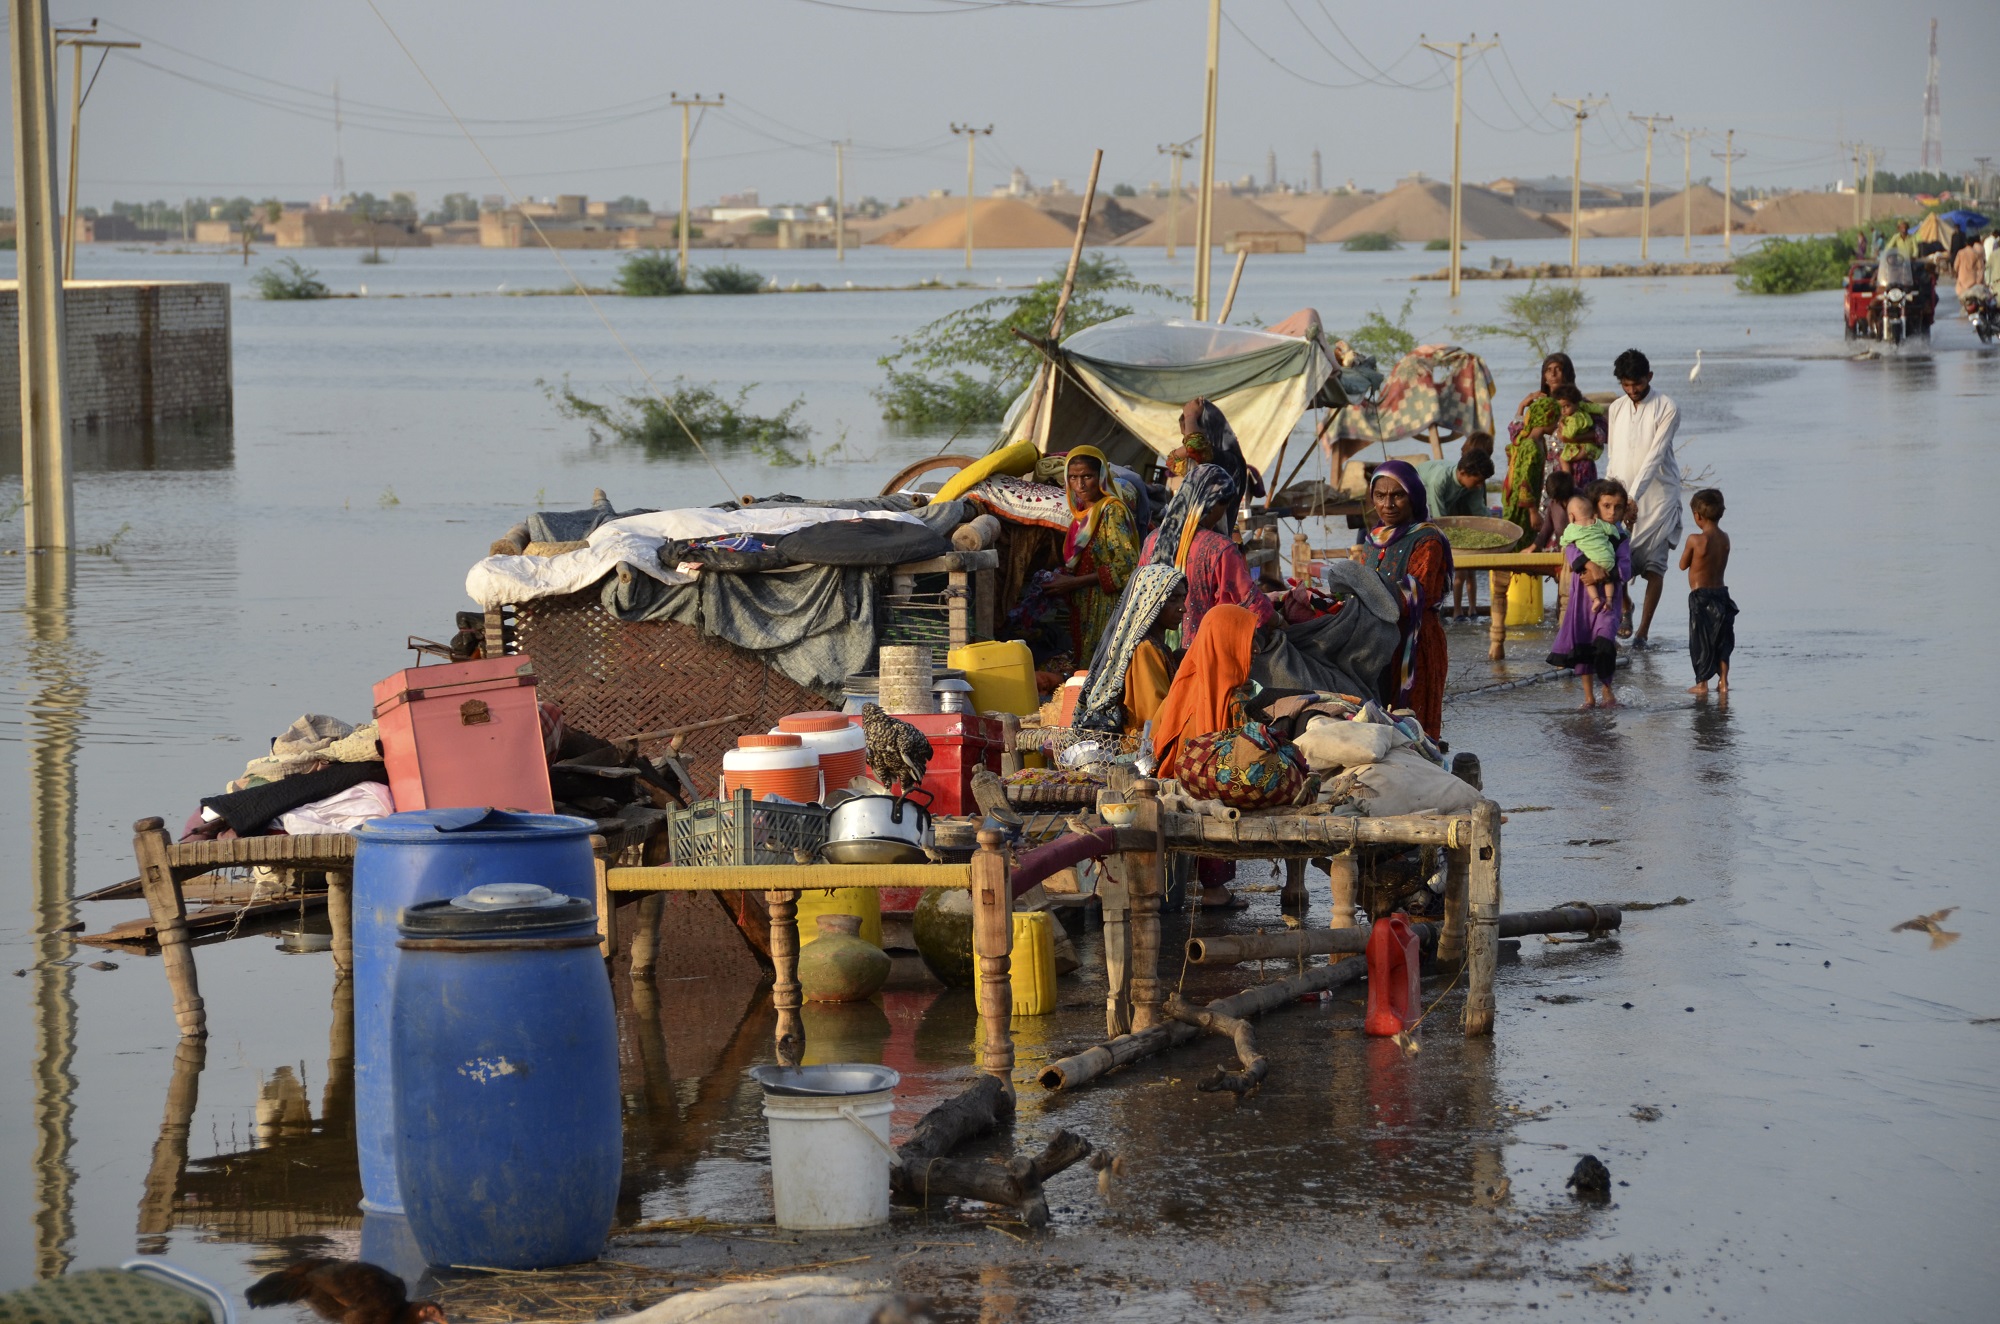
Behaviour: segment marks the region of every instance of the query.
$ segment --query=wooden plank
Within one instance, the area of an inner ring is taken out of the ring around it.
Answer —
[[[196,868],[208,869],[257,864],[290,864],[302,867],[337,866],[353,860],[358,842],[350,835],[342,833],[244,838],[231,840],[186,842],[166,847],[167,863],[177,870]]]
[[[1419,815],[1373,818],[1328,814],[1246,814],[1232,822],[1205,816],[1163,813],[1163,828],[1169,847],[1200,852],[1207,848],[1223,848],[1221,853],[1248,854],[1254,848],[1260,858],[1281,858],[1288,854],[1325,855],[1330,847],[1349,847],[1362,844],[1453,845],[1455,824],[1457,841],[1468,841],[1472,823],[1469,816]]]
[[[812,865],[716,866],[682,867],[662,866],[613,868],[606,871],[606,887],[613,892],[686,891],[768,891],[782,883],[786,890],[827,890],[852,887],[893,888],[971,887],[971,867],[967,864],[853,865],[816,864]]]
[[[996,570],[999,565],[999,552],[992,548],[972,551],[954,551],[938,557],[922,561],[907,563],[893,567],[893,573],[918,574],[963,571]]]
[[[1528,551],[1504,553],[1453,551],[1453,563],[1456,568],[1462,570],[1482,570],[1517,571],[1546,574],[1560,571],[1564,565],[1563,553],[1557,552],[1538,552]]]

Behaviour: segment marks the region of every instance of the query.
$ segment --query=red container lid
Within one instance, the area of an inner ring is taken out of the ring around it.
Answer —
[[[782,716],[778,724],[781,732],[809,733],[837,731],[849,725],[848,716],[839,712],[809,712]]]
[[[744,749],[761,748],[793,748],[802,747],[803,741],[797,734],[748,734],[738,737],[737,746]]]

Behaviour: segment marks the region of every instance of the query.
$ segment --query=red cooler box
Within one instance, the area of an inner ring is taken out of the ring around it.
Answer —
[[[897,718],[916,727],[928,737],[933,752],[922,787],[932,796],[931,812],[936,815],[954,816],[979,813],[971,788],[971,779],[976,769],[983,765],[998,773],[1002,765],[1002,730],[1000,721],[973,713],[955,714],[897,714]],[[886,914],[913,910],[922,890],[915,888],[881,889],[881,907]],[[849,718],[857,726],[862,720],[857,713]]]
[[[532,661],[517,655],[403,670],[373,686],[374,709],[396,810],[485,807],[547,814],[553,809]]]

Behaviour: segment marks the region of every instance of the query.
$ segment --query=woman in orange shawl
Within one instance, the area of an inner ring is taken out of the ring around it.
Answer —
[[[1237,604],[1219,604],[1207,612],[1200,630],[1174,678],[1164,703],[1152,718],[1152,740],[1160,777],[1177,777],[1177,761],[1185,742],[1195,737],[1223,730],[1239,723],[1235,701],[1236,691],[1248,680],[1256,619],[1250,611]],[[1233,862],[1203,859],[1197,861],[1198,877],[1203,886],[1202,905],[1209,909],[1241,908],[1226,886],[1236,874]]]

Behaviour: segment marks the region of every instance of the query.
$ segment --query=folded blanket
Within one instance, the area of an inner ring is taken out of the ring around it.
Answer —
[[[273,821],[289,811],[320,801],[365,782],[388,783],[385,765],[381,761],[335,764],[317,772],[295,775],[233,793],[202,798],[200,807],[214,811],[241,837],[263,832]]]

